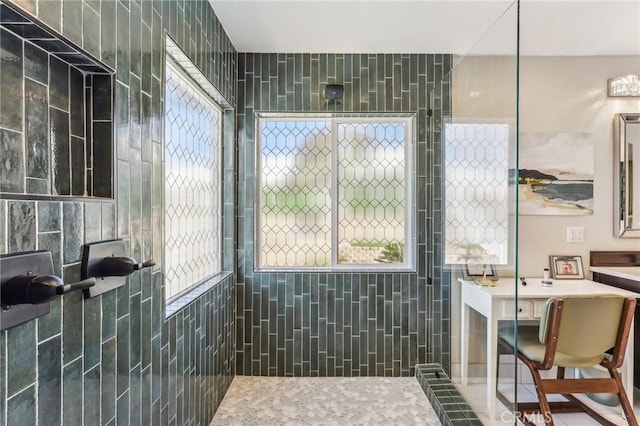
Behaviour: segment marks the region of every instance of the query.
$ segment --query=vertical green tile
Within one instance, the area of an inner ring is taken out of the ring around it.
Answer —
[[[61,203],[55,202],[39,202],[37,207],[38,209],[38,226],[39,232],[44,232],[61,231]]]
[[[7,251],[7,233],[6,229],[7,223],[7,204],[5,200],[0,200],[0,254],[5,254]]]
[[[52,256],[54,274],[60,276],[62,275],[62,259],[61,236],[61,232],[52,232],[54,233],[38,234],[38,249],[50,251]],[[49,321],[48,317],[45,321]],[[59,315],[57,319],[59,320]]]
[[[118,161],[117,166],[117,202],[118,214],[117,216],[118,220],[117,227],[118,235],[124,237],[129,236],[129,223],[130,213],[129,206],[130,194],[129,179],[130,177],[129,164],[123,161]]]
[[[118,399],[117,404],[116,421],[118,425],[129,425],[129,418],[130,414],[129,409],[129,393],[127,389]]]
[[[35,373],[36,367],[36,353],[34,349],[36,346],[36,321],[31,321],[8,330],[7,335],[7,397],[11,397],[18,392],[35,381],[36,377]]]
[[[81,256],[81,246],[84,240],[84,230],[83,221],[84,217],[83,212],[83,203],[63,203],[63,225],[64,233],[63,256],[63,261],[65,265],[79,260]]]
[[[48,118],[47,97],[47,88],[43,85],[26,79],[25,84],[25,138],[26,160],[26,175],[30,177],[45,179],[49,178]]]
[[[52,179],[53,179],[52,192],[55,195],[70,195],[71,191],[70,170],[71,172],[70,159],[70,144],[69,121],[69,114],[59,109],[50,107],[49,110],[51,157]],[[68,93],[65,100],[68,104]],[[53,92],[50,90],[50,100]],[[68,76],[63,76],[59,78],[68,78]]]
[[[7,425],[23,425],[25,426],[36,425],[36,405],[35,384],[21,391],[18,395],[16,395],[7,400]]]
[[[5,425],[5,413],[7,401],[6,388],[5,384],[6,382],[6,351],[5,353],[6,345],[6,332],[2,332],[0,335],[0,425]]]
[[[82,35],[83,44],[83,48],[88,52],[97,58],[101,58],[100,45],[100,37],[98,36],[100,33],[100,17],[98,13],[100,9],[100,1],[98,1],[96,5],[93,6],[98,8],[96,9],[92,8],[89,3],[82,3],[82,17],[83,21],[82,26],[83,37]],[[103,2],[107,2],[110,0],[106,0]]]
[[[113,152],[111,144],[113,140],[112,126],[111,122],[94,122],[93,127],[93,143],[92,147],[94,152],[93,171],[94,175],[93,194],[100,197],[111,198],[113,195],[113,182],[111,178],[113,171]]]
[[[36,246],[35,202],[8,201],[8,249],[10,253],[25,251],[35,250]]]
[[[82,42],[82,2],[76,1],[65,1],[63,4],[63,22],[62,24],[63,34],[72,41],[81,46]]]
[[[71,292],[63,297],[63,351],[64,357],[63,362],[66,364],[82,355],[83,319],[83,297],[82,292]]]
[[[131,370],[130,375],[129,404],[129,411],[130,415],[129,422],[132,425],[136,425],[141,424],[141,385],[141,376],[140,365],[138,364]]]
[[[47,85],[48,83],[49,65],[49,61],[47,52],[31,43],[24,43],[24,72],[26,76],[42,84]]]
[[[61,336],[57,336],[38,345],[38,417],[40,425],[60,424],[61,420],[62,404],[62,371]]]
[[[116,1],[105,0],[101,2],[100,9],[100,25],[101,34],[100,32],[101,57],[102,61],[113,68],[116,66],[117,39],[114,35],[116,34],[116,9],[118,2]],[[84,29],[88,31],[90,29]]]
[[[3,154],[3,160],[0,164],[0,172],[2,179],[0,182],[0,191],[4,192],[21,193],[25,192],[24,173],[24,158],[23,137],[22,133],[12,131],[4,129],[0,129],[0,148]]]
[[[83,407],[84,414],[83,425],[96,425],[100,424],[101,386],[101,371],[100,366],[96,366],[84,374],[84,386],[83,390],[84,402]]]
[[[78,359],[73,362],[65,366],[63,370],[63,383],[64,395],[83,395],[83,384],[82,359]],[[69,404],[65,402],[62,406],[63,424],[79,425],[83,423],[82,412],[82,404],[78,403]]]
[[[100,366],[101,370],[101,389],[100,393],[102,416],[103,423],[111,418],[115,417],[116,411],[116,337],[106,340],[102,345],[102,361]]]
[[[101,301],[99,297],[86,299],[84,303],[84,337],[83,341],[84,369],[86,371],[94,367],[100,362],[101,350],[101,324],[102,320]]]
[[[85,203],[84,214],[84,240],[89,243],[99,241],[101,240],[101,226],[102,204],[98,203]]]
[[[130,353],[130,342],[129,317],[125,316],[117,320],[117,333],[116,337],[117,341],[117,353],[116,357],[117,373],[117,394],[120,395],[128,389],[129,385]]]
[[[126,7],[121,2],[117,2],[116,37],[117,41],[116,70],[117,79],[124,84],[129,84],[130,60],[130,48],[129,44],[130,40],[130,31],[129,24],[130,16]]]
[[[20,38],[2,28],[0,31],[0,67],[2,70],[0,77],[0,88],[4,96],[0,101],[0,125],[5,128],[20,131],[22,130],[23,113],[22,103],[23,97],[23,44]]]
[[[130,21],[130,69],[132,73],[141,78],[141,28],[142,24],[141,13],[141,8],[138,2],[135,1],[130,4],[129,23]]]
[[[129,349],[130,365],[135,366],[141,362],[141,314],[140,293],[130,296],[130,332],[129,339],[130,337]]]
[[[60,298],[56,298],[51,303],[51,307],[50,312],[46,315],[39,317],[37,321],[38,323],[38,340],[41,342],[54,336],[61,332],[62,312],[62,304]],[[55,267],[54,268],[54,274],[60,276],[62,272],[56,272]]]

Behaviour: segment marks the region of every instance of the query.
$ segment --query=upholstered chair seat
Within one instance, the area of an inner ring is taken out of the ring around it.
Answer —
[[[637,421],[622,383],[618,368],[622,365],[636,303],[636,299],[612,295],[597,296],[568,296],[551,298],[547,301],[539,326],[502,327],[498,334],[498,353],[514,353],[530,370],[538,397],[539,403],[515,403],[515,411],[520,421],[528,425],[534,424],[527,415],[535,412],[542,413],[545,425],[553,425],[552,412],[569,412],[584,411],[603,425],[613,424],[574,396],[575,393],[603,393],[616,394],[620,402],[629,425],[637,426]],[[578,368],[591,367],[600,365],[608,371],[610,378],[565,378],[565,368]],[[542,379],[540,371],[557,367],[557,377]],[[546,394],[562,394],[567,401],[549,403]],[[498,398],[507,406],[514,406],[498,391]]]

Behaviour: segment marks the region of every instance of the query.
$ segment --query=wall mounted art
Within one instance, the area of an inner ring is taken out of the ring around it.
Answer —
[[[519,173],[518,177],[519,199],[519,215],[593,215],[594,145],[592,135],[588,133],[570,133],[566,132],[548,133],[529,133],[525,132],[520,135]]]

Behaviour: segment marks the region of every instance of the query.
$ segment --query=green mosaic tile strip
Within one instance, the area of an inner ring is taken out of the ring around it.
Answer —
[[[441,422],[444,426],[455,425],[482,425],[482,423],[475,413],[459,393],[439,363],[426,364],[416,365],[416,370],[415,374],[418,381],[433,407]]]

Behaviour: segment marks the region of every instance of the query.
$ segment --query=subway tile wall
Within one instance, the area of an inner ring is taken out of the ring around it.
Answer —
[[[413,375],[415,364],[429,362],[449,363],[448,280],[444,279],[440,252],[442,244],[442,177],[440,135],[442,113],[449,109],[448,73],[452,59],[447,55],[407,54],[247,54],[238,55],[237,129],[238,133],[238,239],[237,312],[237,374],[251,375],[306,376],[334,376]],[[417,234],[417,273],[384,273],[254,272],[254,259],[255,117],[257,112],[316,112],[333,111],[362,113],[408,112],[417,114],[417,198],[416,202]],[[321,94],[325,84],[334,82],[345,84],[344,100],[326,103]]]
[[[153,273],[148,269],[131,275],[126,286],[86,301],[79,292],[54,301],[50,314],[0,334],[0,425],[80,425],[208,424],[235,374],[235,276],[230,276],[165,321],[161,264]],[[0,254],[45,248],[53,253],[55,272],[70,282],[80,279],[80,251],[82,243],[117,237],[125,239],[130,254],[137,259],[159,258],[162,251],[161,205],[164,36],[166,30],[233,107],[235,103],[237,54],[207,1],[142,0],[15,0],[13,4],[40,20],[116,70],[114,116],[114,151],[115,202],[0,199]],[[225,188],[225,270],[233,266],[233,177]],[[225,150],[225,175],[234,176],[233,150]],[[225,145],[232,141],[233,118],[225,111]],[[24,161],[24,152],[16,148],[16,162]],[[36,64],[43,68],[47,63],[36,58]]]

